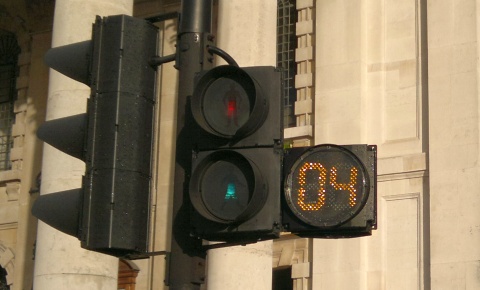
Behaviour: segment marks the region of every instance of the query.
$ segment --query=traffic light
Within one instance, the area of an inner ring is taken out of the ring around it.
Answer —
[[[192,205],[191,222],[193,235],[208,240],[232,242],[253,241],[278,237],[281,230],[280,203],[279,195],[281,188],[283,145],[283,121],[282,72],[273,67],[249,67],[241,68],[226,64],[201,73],[197,76],[193,95],[190,100],[190,111],[186,113],[186,124],[191,134],[194,149],[191,166],[191,176],[189,182],[189,197]]]
[[[376,228],[376,145],[347,145],[343,146],[331,145],[319,145],[311,147],[292,148],[287,150],[284,157],[284,193],[282,197],[282,221],[285,231],[304,237],[334,238],[357,237],[371,234],[371,230]]]
[[[32,210],[33,214],[48,224],[68,234],[78,237],[83,248],[116,256],[142,253],[147,252],[149,223],[151,160],[153,137],[156,68],[150,66],[148,61],[157,54],[158,31],[155,26],[143,20],[124,15],[98,17],[93,27],[92,40],[50,49],[45,58],[48,65],[63,74],[88,85],[91,89],[91,95],[87,102],[87,113],[45,122],[38,130],[38,138],[72,156],[85,161],[86,170],[81,189],[43,195],[38,198]]]

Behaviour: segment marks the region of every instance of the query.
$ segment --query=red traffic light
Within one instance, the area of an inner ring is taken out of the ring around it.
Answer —
[[[227,139],[236,139],[243,138],[252,134],[263,124],[268,113],[268,104],[266,100],[265,94],[260,87],[248,72],[244,69],[233,66],[219,66],[208,71],[199,78],[192,99],[192,112],[196,121],[203,129],[212,134]]]

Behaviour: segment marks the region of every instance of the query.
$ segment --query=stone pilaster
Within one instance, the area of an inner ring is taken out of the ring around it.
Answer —
[[[298,18],[296,25],[297,47],[295,51],[295,61],[297,65],[297,74],[295,77],[295,85],[297,97],[294,108],[295,108],[296,126],[285,129],[285,138],[292,139],[294,147],[301,146],[308,146],[313,145],[314,101],[315,91],[314,87],[315,71],[315,62],[314,58],[315,46],[315,2],[312,0],[298,0],[296,6]]]

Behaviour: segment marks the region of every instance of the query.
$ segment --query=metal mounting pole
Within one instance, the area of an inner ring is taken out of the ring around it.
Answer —
[[[186,119],[190,118],[187,98],[193,94],[195,74],[212,67],[212,59],[206,48],[211,39],[212,0],[182,0],[182,7],[177,46],[177,61],[176,66],[179,71],[179,82],[177,116],[177,132],[174,186],[173,213],[173,225],[171,245],[171,252],[166,283],[171,289],[188,290],[186,289],[198,290],[204,281],[205,275],[205,259],[206,253],[202,246],[202,241],[190,236],[190,223],[189,219],[190,207],[186,202],[188,202],[188,184],[191,167],[191,157],[192,147],[189,129],[186,125]]]

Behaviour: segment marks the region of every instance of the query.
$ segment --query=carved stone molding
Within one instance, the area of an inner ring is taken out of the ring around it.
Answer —
[[[287,236],[278,240],[273,242],[273,268],[288,266],[292,266],[292,271],[293,289],[298,290],[305,290],[309,289],[311,277],[311,265],[310,257],[311,239]]]
[[[7,285],[11,285],[13,283],[14,271],[14,259],[15,255],[13,251],[9,248],[3,245],[3,244],[0,240],[0,266],[6,270],[7,274],[6,279],[7,277]]]
[[[10,182],[6,184],[6,192],[9,201],[14,201],[18,200],[18,198],[20,191],[20,182],[16,181],[17,182]]]

